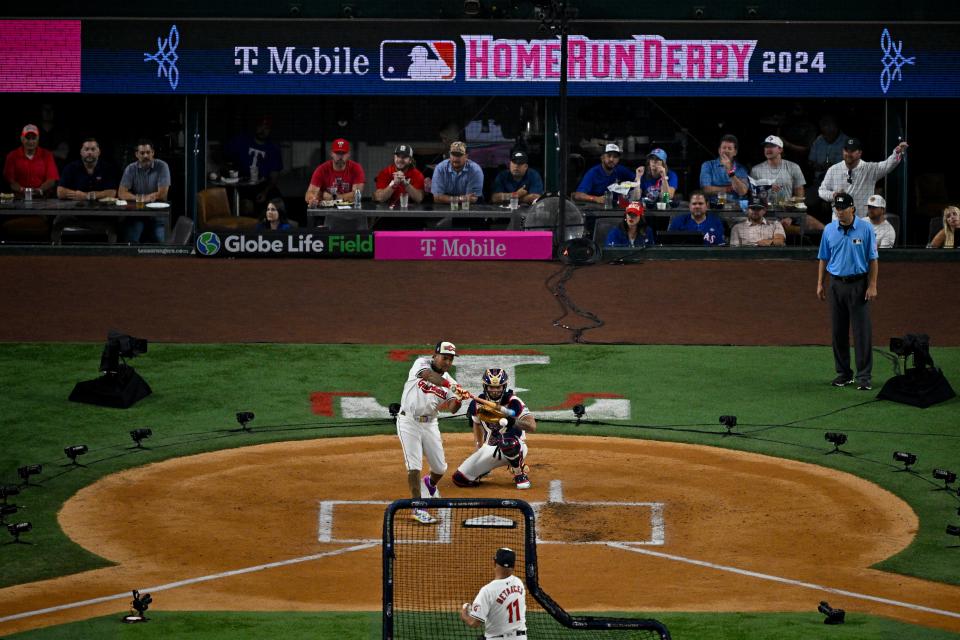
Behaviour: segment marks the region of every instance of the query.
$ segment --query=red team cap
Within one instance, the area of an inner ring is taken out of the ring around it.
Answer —
[[[33,134],[39,136],[39,130],[37,126],[32,124],[28,124],[23,127],[21,134],[21,137],[25,137],[29,134]]]
[[[456,356],[456,346],[452,342],[446,341],[441,341],[436,344],[435,349],[436,354]]]
[[[634,215],[638,216],[643,217],[644,213],[644,209],[643,205],[639,202],[631,202],[626,208],[626,213],[629,215]]]
[[[332,142],[332,151],[336,153],[346,153],[350,151],[350,146],[348,141],[342,138],[338,138]]]

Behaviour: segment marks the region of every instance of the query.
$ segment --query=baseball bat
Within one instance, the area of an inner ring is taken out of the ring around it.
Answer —
[[[515,411],[507,407],[505,407],[494,401],[477,397],[467,391],[464,396],[467,399],[473,399],[479,404],[481,404],[494,411],[499,411],[508,416],[515,417]]]

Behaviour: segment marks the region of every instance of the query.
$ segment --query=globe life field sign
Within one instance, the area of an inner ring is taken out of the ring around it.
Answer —
[[[263,258],[277,257],[288,258],[298,257],[309,258],[373,258],[374,238],[371,232],[361,232],[342,234],[315,231],[291,232],[223,232],[205,231],[197,237],[196,248],[199,255],[206,257],[240,257]]]

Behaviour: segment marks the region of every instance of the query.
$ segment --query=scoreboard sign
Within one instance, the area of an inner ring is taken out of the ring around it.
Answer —
[[[560,40],[540,33],[536,21],[216,20],[0,20],[0,91],[54,91],[95,93],[439,95],[556,95],[560,72]],[[571,96],[849,97],[853,98],[960,97],[960,23],[664,22],[611,22],[574,22],[568,44],[568,89]],[[22,73],[25,68],[48,73]]]

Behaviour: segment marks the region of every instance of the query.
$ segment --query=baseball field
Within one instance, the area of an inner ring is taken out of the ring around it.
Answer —
[[[454,377],[477,392],[483,368],[502,366],[540,424],[529,438],[532,489],[518,492],[502,469],[471,490],[440,483],[444,497],[511,497],[539,504],[540,583],[567,610],[659,618],[677,638],[960,638],[960,539],[945,532],[946,524],[960,524],[958,488],[932,476],[934,468],[960,468],[958,399],[923,409],[876,399],[876,391],[894,372],[885,344],[890,336],[927,330],[936,363],[954,383],[960,371],[960,337],[953,334],[957,303],[929,303],[932,274],[957,273],[954,265],[892,264],[882,272],[875,321],[874,393],[834,388],[826,309],[814,299],[815,266],[806,262],[684,263],[593,267],[575,272],[567,286],[571,300],[606,321],[577,345],[555,321],[562,313],[545,284],[561,268],[556,265],[399,265],[172,261],[94,258],[0,258],[8,277],[0,286],[6,323],[0,328],[1,484],[22,485],[18,467],[43,465],[7,502],[19,506],[4,522],[31,521],[32,530],[0,547],[0,635],[18,638],[155,637],[226,638],[376,638],[380,636],[380,528],[385,504],[405,495],[404,469],[388,406],[397,400],[411,361],[442,337],[458,343]],[[154,392],[126,411],[67,402],[74,383],[94,377],[108,327],[152,340],[147,353],[130,361]],[[450,473],[472,449],[465,420],[458,415],[441,421]],[[153,595],[148,625],[122,625],[134,588]],[[511,279],[513,290],[502,315],[478,304],[478,292]],[[847,611],[844,625],[824,627],[819,601]],[[824,433],[841,431],[848,438],[835,455]],[[450,294],[417,298],[427,280]],[[894,450],[917,454],[910,468],[892,458]],[[89,449],[72,463],[63,450],[75,444]],[[129,434],[140,427],[153,433],[137,447]],[[242,410],[256,413],[244,429],[234,417]],[[733,428],[719,423],[724,415],[738,418]],[[578,421],[571,410],[580,403],[587,411]]]

